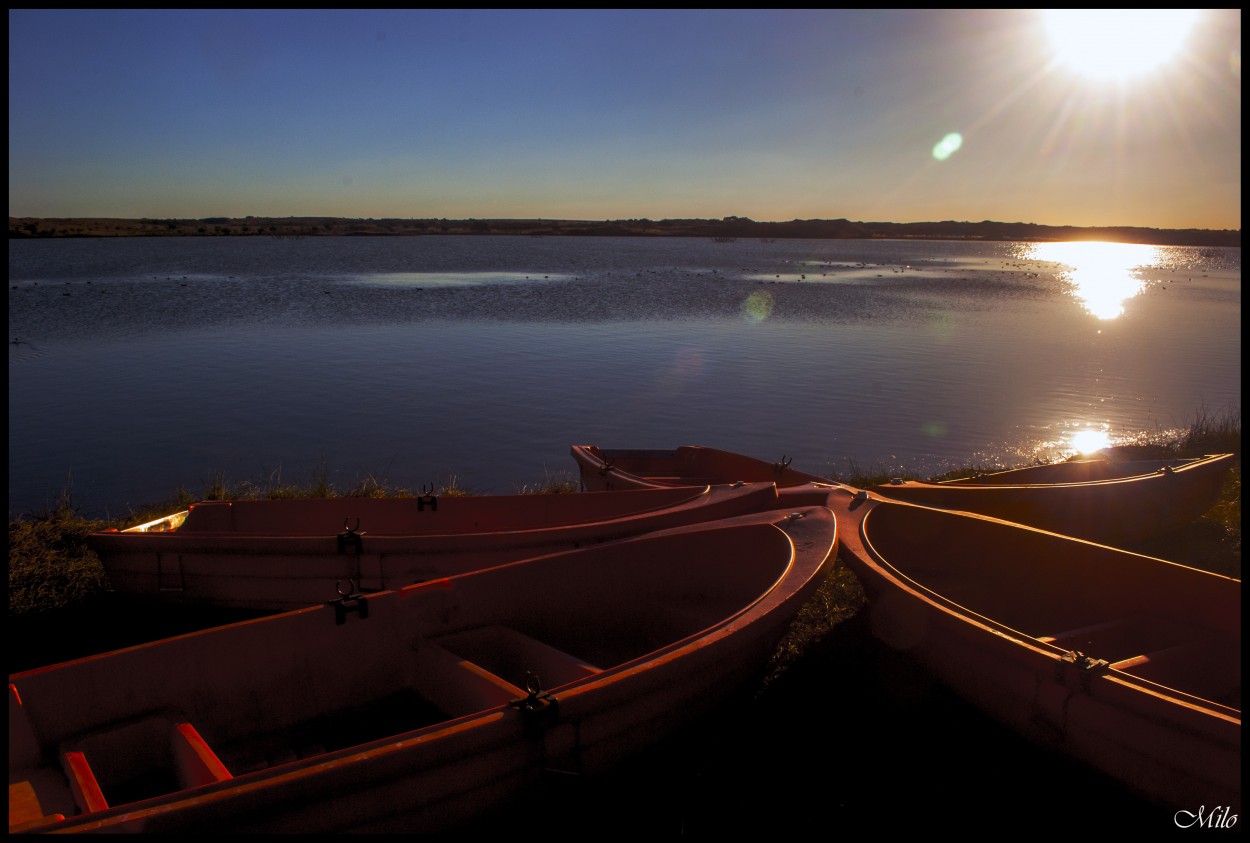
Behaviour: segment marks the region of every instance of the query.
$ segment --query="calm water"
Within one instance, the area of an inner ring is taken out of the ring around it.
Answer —
[[[570,444],[667,448],[683,444],[712,445],[833,475],[860,468],[927,474],[970,464],[1002,466],[1071,454],[1073,434],[1091,428],[1117,441],[1186,425],[1198,410],[1240,410],[1241,249],[891,241],[759,241],[431,236],[414,238],[231,238],[11,241],[9,256],[9,515],[45,509],[67,487],[83,512],[118,516],[184,488],[196,494],[219,476],[231,484],[308,483],[322,470],[342,490],[368,477],[416,490],[450,480],[478,492],[512,493],[573,472]]]

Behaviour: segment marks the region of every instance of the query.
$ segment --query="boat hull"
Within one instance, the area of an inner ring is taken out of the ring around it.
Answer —
[[[1230,453],[1194,459],[1120,462],[1101,460],[1073,461],[1006,471],[971,479],[934,483],[909,481],[870,487],[876,495],[928,506],[972,512],[1103,543],[1131,543],[1183,526],[1201,517],[1215,505],[1236,457]],[[851,487],[791,468],[786,461],[771,463],[711,448],[683,446],[673,450],[612,450],[577,444],[571,449],[584,489],[634,489],[678,486],[688,483],[723,483],[735,480],[773,480],[784,499],[814,505],[831,489]]]
[[[960,696],[1029,739],[1073,757],[1152,800],[1176,810],[1240,810],[1240,582],[1160,560],[980,516],[930,509],[863,494],[832,493],[830,501],[842,528],[841,556],[865,585],[874,636],[909,655]]]
[[[348,830],[434,832],[452,829],[504,806],[552,770],[595,776],[689,725],[757,675],[802,605],[813,595],[837,542],[836,522],[828,508],[767,512],[667,530],[586,549],[530,559],[365,597],[261,618],[10,676],[10,831],[113,832],[211,831],[302,832]],[[14,820],[14,784],[33,794]]]
[[[872,487],[872,491],[889,498],[935,507],[973,512],[1104,543],[1121,543],[1145,538],[1184,526],[1205,514],[1216,502],[1235,457],[1227,454],[1188,460],[1119,463],[1104,461],[1079,461],[1034,467],[948,483],[907,482]]]
[[[669,488],[704,484],[704,478],[719,478],[710,483],[773,482],[787,505],[820,505],[829,490],[847,486],[791,467],[787,457],[773,463],[728,451],[702,446],[681,446],[675,449],[603,449],[593,445],[573,445],[570,452],[578,467],[582,488],[587,491]]]
[[[584,547],[647,532],[772,508],[781,504],[772,484],[756,483],[707,487],[640,490],[599,495],[535,495],[426,498],[217,501],[195,503],[189,511],[131,529],[90,534],[87,541],[99,557],[116,592],[174,602],[266,611],[282,611],[328,601],[343,593],[391,589],[531,556]]]

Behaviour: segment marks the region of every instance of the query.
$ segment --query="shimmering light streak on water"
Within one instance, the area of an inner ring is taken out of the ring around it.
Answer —
[[[1098,423],[1083,420],[1062,422],[1044,427],[1021,447],[1008,447],[997,453],[997,457],[990,460],[996,467],[1001,467],[1066,460],[1076,457],[1092,457],[1105,450],[1177,439],[1185,433],[1185,427],[1156,427],[1145,429],[1124,424]]]
[[[671,360],[658,368],[656,383],[658,392],[676,399],[689,392],[704,375],[707,363],[707,355],[703,348],[685,346],[677,350]]]
[[[1090,313],[1100,319],[1114,319],[1124,314],[1124,301],[1142,293],[1146,286],[1138,276],[1142,268],[1157,262],[1160,256],[1160,248],[1147,245],[1098,242],[1062,242],[1029,244],[1023,251],[1022,258],[1056,263],[1063,267],[1063,277],[1071,286],[1072,293]]]
[[[490,272],[404,272],[402,273],[375,273],[362,275],[351,279],[358,283],[400,287],[466,287],[496,284],[551,280],[566,280],[569,276],[562,275]]]

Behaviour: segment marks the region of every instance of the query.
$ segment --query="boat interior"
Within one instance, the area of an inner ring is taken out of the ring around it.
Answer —
[[[786,534],[768,524],[689,533],[547,557],[240,623],[9,676],[10,830],[31,830],[71,817],[167,796],[185,789],[311,759],[498,708],[638,660],[717,624],[749,607],[783,578],[794,552]]]
[[[783,456],[779,462],[773,463],[727,451],[698,446],[684,446],[670,450],[646,449],[615,449],[603,450],[595,446],[584,446],[580,449],[592,458],[658,485],[722,484],[729,482],[774,482],[780,487],[823,481],[818,477],[790,468],[790,460]]]
[[[1073,460],[985,474],[948,481],[941,484],[954,486],[971,485],[1026,485],[1107,481],[1148,475],[1167,470],[1176,470],[1213,458],[1209,456],[1201,458],[1161,460],[1116,461],[1103,459]]]
[[[1084,459],[1039,465],[954,480],[947,480],[942,485],[1033,485],[1057,483],[1097,483],[1106,480],[1122,480],[1128,478],[1143,477],[1164,472],[1178,472],[1199,469],[1203,465],[1230,464],[1234,456],[1230,454],[1210,454],[1205,456],[1180,459],[1113,460],[1105,459]]]
[[[1180,692],[1240,710],[1241,684],[1240,582],[1173,563],[987,519],[885,502],[866,515],[863,530],[874,554],[884,565],[941,601],[1048,644],[1108,663],[1110,667]]]
[[[272,500],[203,501],[192,505],[177,531],[181,534],[210,533],[234,533],[254,535],[336,535],[348,529],[361,534],[384,535],[446,534],[487,530],[495,532],[528,530],[628,517],[707,499],[710,493],[698,487],[692,488],[619,491],[604,495],[429,496],[409,498],[358,499],[348,498]]]

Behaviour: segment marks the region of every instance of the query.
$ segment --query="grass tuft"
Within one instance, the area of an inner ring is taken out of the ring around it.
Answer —
[[[811,601],[805,604],[774,652],[769,670],[764,679],[762,690],[778,679],[800,657],[809,652],[841,623],[857,615],[866,603],[866,596],[858,579],[840,560],[828,567],[826,576]]]
[[[1232,408],[1219,412],[1212,412],[1202,407],[1178,439],[1177,446],[1183,456],[1197,456],[1205,454],[1228,453],[1240,454],[1241,430],[1241,416],[1239,408]]]
[[[52,510],[29,518],[11,519],[9,525],[9,615],[22,615],[75,605],[110,589],[100,559],[86,544],[87,534],[108,527],[107,523],[80,517],[65,497]]]
[[[581,486],[579,477],[571,472],[564,471],[553,474],[550,470],[546,470],[544,483],[536,485],[525,484],[517,488],[517,494],[564,494],[580,492]]]

